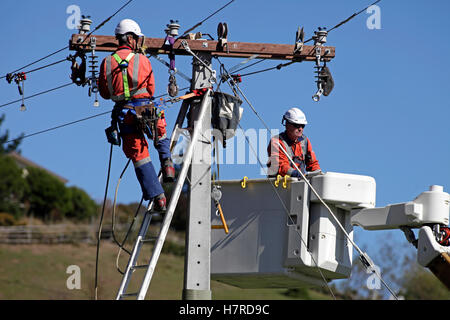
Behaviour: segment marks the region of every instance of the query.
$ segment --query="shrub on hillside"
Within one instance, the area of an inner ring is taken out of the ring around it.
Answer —
[[[71,187],[67,189],[68,193],[68,199],[70,206],[66,213],[66,217],[75,219],[80,220],[85,220],[91,217],[96,215],[98,207],[94,200],[91,199],[87,193],[83,190],[77,187]]]
[[[35,216],[47,220],[59,220],[63,218],[67,212],[71,209],[71,205],[69,201],[69,193],[63,183],[43,170],[38,168],[28,167],[27,169],[29,173],[26,178],[29,189],[26,196],[30,204],[29,212]]]
[[[19,218],[24,212],[23,199],[27,191],[27,185],[22,175],[22,171],[11,158],[4,156],[0,156],[0,211],[14,215],[15,218]]]

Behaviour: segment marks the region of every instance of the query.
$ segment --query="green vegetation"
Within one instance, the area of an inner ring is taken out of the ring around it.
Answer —
[[[4,134],[0,135],[0,155],[6,154],[13,151],[20,153],[20,151],[18,148],[24,136],[23,132],[18,138],[12,139],[10,139],[14,141],[8,142],[10,141],[9,136],[9,132],[7,129]],[[0,118],[0,126],[1,126],[5,119],[5,115],[3,114]]]
[[[16,218],[20,217],[24,211],[22,203],[25,196],[29,190],[25,180],[22,175],[22,170],[18,168],[14,161],[10,158],[0,155],[0,212],[8,213],[12,215]]]
[[[44,300],[48,299],[65,300],[86,300],[93,299],[95,270],[95,257],[96,249],[95,245],[82,244],[46,245],[24,245],[16,246],[0,245],[0,299],[4,300],[21,299]],[[175,246],[167,242],[159,261],[146,299],[161,300],[180,300],[183,287],[184,258],[180,253],[175,254],[169,253]],[[116,269],[116,259],[118,248],[109,241],[103,241],[100,248],[99,271],[98,298],[107,300],[114,299],[120,284],[121,276]],[[303,297],[291,295],[286,295],[287,289],[241,289],[214,281],[211,281],[212,299],[269,300],[303,299]],[[69,290],[65,284],[70,275],[66,271],[70,265],[79,265],[81,272],[81,289]],[[129,288],[130,292],[137,289],[139,276],[143,276],[144,271],[138,270],[134,274]],[[309,290],[307,299],[330,299],[329,296]],[[122,252],[119,261],[119,265],[121,269],[125,268],[129,256]],[[139,264],[147,261],[149,256],[149,250],[145,250],[147,257],[140,257]],[[165,249],[168,243],[172,249]]]
[[[59,221],[64,218],[80,221],[86,220],[96,215],[98,211],[98,206],[84,191],[76,187],[67,187],[60,181],[42,169],[32,167],[20,168],[13,159],[7,156],[9,152],[15,152],[20,153],[19,146],[24,135],[22,133],[18,139],[9,140],[9,133],[7,129],[6,132],[0,135],[0,212],[2,215],[0,219],[0,225],[9,225],[16,224],[19,219],[24,216],[33,216],[44,221]],[[0,127],[5,119],[5,114],[0,117]]]

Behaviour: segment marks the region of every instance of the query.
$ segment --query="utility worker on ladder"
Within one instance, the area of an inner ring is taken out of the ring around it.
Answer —
[[[153,138],[155,147],[158,152],[161,163],[164,181],[174,181],[175,172],[169,147],[170,142],[166,134],[166,123],[163,115],[157,116],[155,107],[149,108],[155,89],[155,83],[151,63],[145,55],[137,53],[139,38],[144,36],[138,24],[130,19],[124,19],[116,26],[115,33],[119,46],[115,53],[105,58],[101,64],[99,82],[99,89],[101,96],[105,99],[111,99],[116,103],[112,113],[112,129],[117,130],[118,125],[123,143],[123,150],[127,158],[133,161],[137,177],[145,200],[155,200],[154,207],[158,212],[166,209],[166,198],[151,161],[147,142],[144,133]],[[111,139],[108,135],[108,141],[113,144],[120,145],[120,139]]]
[[[269,177],[275,177],[279,175],[283,176],[288,175],[292,177],[301,177],[301,175],[283,151],[278,148],[280,144],[304,175],[308,172],[312,175],[321,174],[322,172],[319,163],[313,150],[309,139],[303,133],[305,126],[307,122],[305,114],[298,108],[291,108],[283,115],[282,122],[285,126],[286,130],[280,134],[272,137],[268,147],[268,153],[269,159],[268,163],[269,173]]]

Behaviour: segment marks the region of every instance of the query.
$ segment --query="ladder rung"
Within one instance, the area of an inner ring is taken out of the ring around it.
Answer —
[[[154,242],[159,238],[157,237],[151,237],[149,238],[141,239],[141,242]]]
[[[134,266],[130,269],[144,269],[149,267],[149,265],[137,265],[135,266]]]
[[[121,294],[121,297],[131,297],[138,296],[139,293],[137,292],[135,293],[127,293]]]

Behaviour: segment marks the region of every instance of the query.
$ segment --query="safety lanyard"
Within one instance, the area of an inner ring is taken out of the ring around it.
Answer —
[[[131,96],[128,81],[127,69],[130,61],[133,57],[135,53],[131,53],[126,57],[123,61],[117,53],[116,52],[113,56],[119,65],[122,71],[123,81],[124,92],[124,96],[125,100],[129,100]]]

